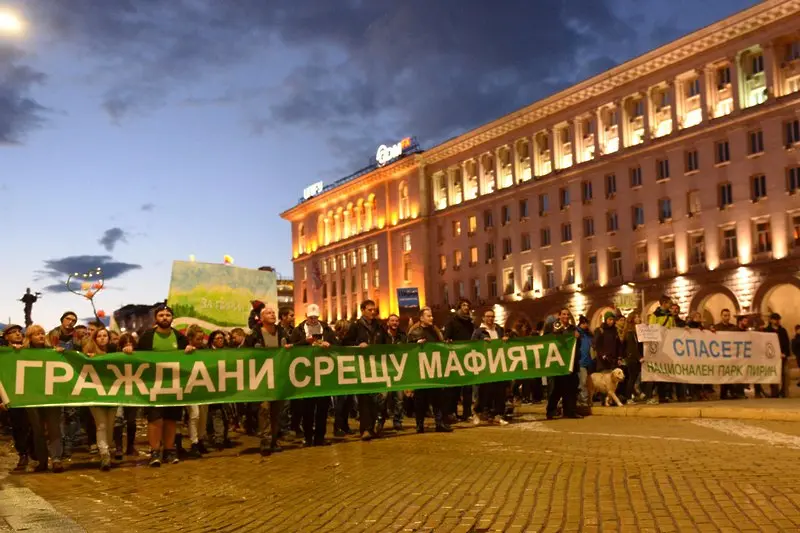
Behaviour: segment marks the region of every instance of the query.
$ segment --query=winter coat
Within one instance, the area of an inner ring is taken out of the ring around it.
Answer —
[[[597,371],[600,372],[616,369],[618,365],[618,361],[624,357],[624,351],[623,344],[619,337],[617,329],[615,325],[609,326],[604,323],[601,327],[597,328],[594,334],[594,345],[596,356]]]
[[[468,341],[472,339],[475,329],[475,325],[471,317],[464,317],[456,312],[445,326],[443,333],[445,339],[455,341]]]

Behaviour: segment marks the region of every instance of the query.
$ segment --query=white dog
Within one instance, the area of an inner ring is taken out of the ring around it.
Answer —
[[[609,406],[612,399],[618,407],[622,407],[622,404],[615,392],[619,383],[624,380],[624,373],[622,369],[617,368],[610,372],[597,372],[590,375],[587,381],[587,389],[590,407],[593,403],[593,397],[596,392],[605,393],[605,406]]]

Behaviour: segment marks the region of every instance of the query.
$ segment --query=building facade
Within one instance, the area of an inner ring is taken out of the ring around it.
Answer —
[[[672,296],[686,311],[700,310],[708,322],[718,320],[721,309],[758,316],[777,310],[791,326],[800,323],[800,313],[793,304],[800,295],[800,81],[800,2],[769,0],[415,156],[405,157],[310,199],[283,214],[292,222],[298,313],[304,300],[322,304],[331,319],[346,316],[368,294],[396,311],[396,287],[419,286],[421,302],[446,312],[462,297],[496,309],[500,318],[526,317],[534,321],[565,306],[596,321],[608,307],[651,311],[662,292]]]

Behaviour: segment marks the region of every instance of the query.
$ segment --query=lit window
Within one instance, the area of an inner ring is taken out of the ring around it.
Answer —
[[[722,259],[735,259],[738,254],[736,229],[733,227],[722,229]]]
[[[642,186],[642,174],[641,167],[637,166],[630,169],[630,185],[632,188]]]
[[[633,230],[643,226],[645,222],[644,213],[644,209],[642,205],[636,205],[632,207],[632,216]]]
[[[792,167],[787,169],[787,192],[791,194],[796,194],[800,188],[800,167]]]
[[[529,265],[529,266],[524,267],[523,272],[523,276],[524,282],[523,291],[526,292],[533,290],[533,267]]]
[[[460,221],[453,221],[452,224],[452,233],[453,237],[457,237],[461,235],[461,225]]]
[[[767,253],[772,251],[772,243],[770,227],[770,221],[763,221],[755,223],[755,240],[754,253]]]
[[[440,272],[444,272],[446,270],[447,266],[447,259],[445,255],[444,254],[440,254],[439,259],[439,263],[440,263],[439,267]]]
[[[572,242],[572,236],[571,225],[570,223],[566,223],[561,225],[561,242],[563,243]]]
[[[477,218],[475,215],[471,215],[468,219],[468,229],[469,235],[473,235],[476,233],[477,229]]]
[[[458,270],[461,266],[462,260],[462,254],[460,250],[455,250],[453,254],[454,264],[454,269]]]
[[[412,247],[411,244],[411,234],[409,233],[405,233],[402,237],[402,246],[403,252],[410,252]]]
[[[584,237],[591,237],[595,235],[594,221],[592,217],[587,217],[583,219],[583,229]]]
[[[379,254],[378,245],[373,243],[372,248],[372,259],[376,262],[379,258]]]
[[[763,130],[757,130],[749,132],[748,154],[751,155],[760,153],[764,152]]]
[[[361,263],[365,265],[368,261],[368,252],[366,247],[362,247],[361,249],[360,247],[361,259]]]
[[[661,266],[662,270],[667,271],[673,270],[676,268],[676,264],[675,243],[673,238],[661,239]]]
[[[362,273],[362,291],[363,289],[365,291],[369,289],[369,272],[365,269]]]
[[[672,219],[671,200],[668,198],[663,198],[658,200],[659,218],[660,222],[664,222],[668,221]]]
[[[731,183],[724,183],[719,185],[719,205],[720,209],[724,209],[728,207],[733,204],[732,191],[732,187]]]
[[[514,270],[509,270],[505,272],[505,280],[504,295],[512,295],[515,291],[515,287]]]
[[[563,281],[565,285],[570,285],[575,283],[575,265],[574,258],[566,258],[562,263]]]
[[[531,238],[529,233],[524,233],[522,234],[521,235],[521,245],[520,250],[523,252],[530,251],[531,249]]]
[[[691,265],[700,265],[705,263],[705,250],[704,233],[695,233],[690,235],[689,240],[690,252],[690,256],[689,260]]]
[[[584,180],[581,185],[581,191],[582,203],[587,204],[591,202],[593,198],[592,182],[588,180]]]
[[[543,247],[550,246],[551,242],[550,237],[550,228],[542,228],[540,231],[540,246]]]
[[[694,172],[699,170],[699,158],[697,149],[685,152],[686,170],[687,173]]]
[[[477,264],[478,262],[478,249],[476,246],[472,246],[471,248],[470,246],[470,265],[472,266]]]
[[[609,174],[605,176],[605,180],[606,198],[612,198],[616,194],[617,190],[616,178],[615,174]]]
[[[751,177],[751,199],[753,202],[757,202],[767,197],[766,184],[766,176],[762,174]]]
[[[553,289],[556,285],[554,268],[552,263],[544,263],[543,267],[544,271],[544,289]]]
[[[720,141],[715,144],[715,163],[720,164],[725,163],[730,161],[729,141]]]
[[[658,181],[669,179],[670,175],[669,162],[667,159],[661,159],[656,161],[656,172]]]

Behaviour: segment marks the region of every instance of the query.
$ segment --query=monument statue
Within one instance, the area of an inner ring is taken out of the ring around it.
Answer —
[[[20,300],[24,304],[25,322],[26,328],[33,324],[31,316],[33,304],[36,303],[41,296],[41,293],[37,292],[32,295],[30,288],[26,288],[26,292]]]

